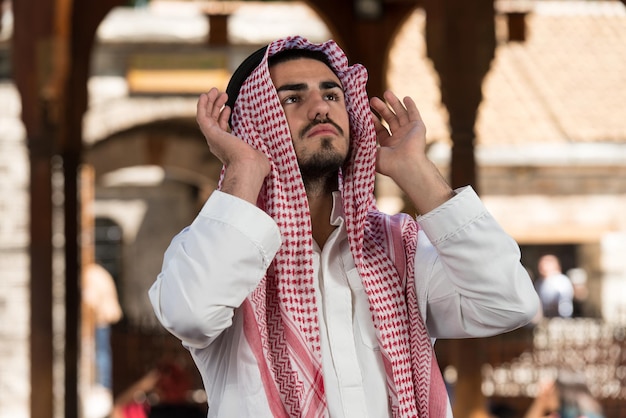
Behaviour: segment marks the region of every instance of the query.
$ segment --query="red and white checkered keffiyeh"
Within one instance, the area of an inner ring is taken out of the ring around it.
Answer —
[[[429,338],[419,312],[413,280],[413,260],[417,237],[417,224],[406,215],[388,216],[375,210],[373,193],[375,176],[376,138],[366,91],[367,73],[362,65],[349,66],[344,52],[332,41],[315,45],[300,37],[290,37],[270,43],[260,64],[242,85],[232,113],[233,133],[267,155],[272,167],[259,196],[258,205],[275,220],[281,232],[283,243],[265,277],[243,304],[245,335],[258,361],[264,385],[273,415],[277,417],[319,417],[328,415],[322,375],[318,312],[314,289],[313,246],[308,203],[285,115],[270,77],[267,58],[284,49],[310,49],[324,51],[343,85],[350,119],[351,156],[341,174],[340,184],[350,248],[368,296],[386,370],[389,399],[395,417],[441,417],[446,415],[447,397]]]

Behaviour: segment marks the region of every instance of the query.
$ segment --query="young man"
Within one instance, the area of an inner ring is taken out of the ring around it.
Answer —
[[[538,307],[538,299],[525,269],[520,264],[518,246],[489,215],[471,187],[452,191],[425,153],[425,129],[413,100],[407,98],[402,102],[390,92],[384,94],[389,106],[379,99],[368,100],[365,88],[368,75],[361,65],[348,66],[344,53],[331,41],[318,46],[298,37],[277,40],[248,58],[235,73],[225,95],[214,89],[199,98],[197,120],[211,150],[225,164],[219,190],[213,193],[194,222],[173,240],[165,255],[163,269],[149,293],[159,321],[189,349],[203,377],[211,417],[444,417],[452,414],[432,347],[432,338],[482,337],[513,329],[530,322]],[[373,193],[375,170],[394,179],[421,212],[417,221],[407,215],[388,216],[376,211]],[[369,104],[382,118],[373,115]]]
[[[539,258],[537,266],[539,277],[535,282],[535,288],[537,292],[542,306],[543,316],[549,318],[558,317],[569,318],[573,316],[574,296],[574,288],[570,279],[567,275],[563,274],[561,264],[558,258],[552,254],[545,254]]]

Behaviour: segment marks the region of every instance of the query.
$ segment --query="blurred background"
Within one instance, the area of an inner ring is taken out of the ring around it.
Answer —
[[[211,155],[195,122],[196,96],[214,86],[224,89],[232,71],[248,54],[277,37],[300,34],[317,43],[334,38],[354,62],[364,63],[370,72],[369,93],[380,96],[386,88],[415,99],[428,129],[429,155],[455,187],[473,184],[492,213],[521,246],[523,262],[542,295],[554,273],[569,287],[558,303],[543,295],[545,315],[523,329],[489,339],[436,342],[437,355],[458,417],[523,417],[548,382],[573,375],[603,407],[605,417],[626,417],[626,9],[625,0],[475,0],[207,1],[177,0],[74,2],[67,0],[0,0],[0,418],[125,417],[135,408],[145,414],[172,398],[207,412],[199,375],[180,342],[160,328],[146,294],[159,272],[163,253],[171,238],[192,220],[215,186],[222,165]],[[414,211],[390,179],[379,177],[376,190],[379,205],[385,212]],[[549,254],[558,262],[552,274],[542,272],[540,258]]]

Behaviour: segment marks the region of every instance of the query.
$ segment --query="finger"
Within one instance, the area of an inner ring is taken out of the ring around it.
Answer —
[[[206,113],[206,109],[208,101],[209,101],[208,94],[206,93],[202,93],[199,97],[197,102],[196,117],[196,118],[198,122],[202,119],[203,119]]]
[[[423,122],[419,111],[415,102],[411,97],[407,96],[402,99],[407,110],[409,118],[409,120]]]
[[[388,136],[389,134],[388,130],[387,129],[383,124],[378,115],[373,111],[372,112],[372,118],[374,125],[375,131],[378,139],[382,136]]]
[[[380,120],[387,122],[391,126],[391,122],[395,119],[395,115],[392,111],[387,105],[387,104],[377,97],[373,97],[370,101],[371,106],[380,116]]]
[[[213,106],[211,110],[211,117],[217,122],[220,127],[225,130],[223,120],[223,111],[225,108],[224,106],[227,100],[227,96],[226,93],[219,93],[218,91],[218,95],[213,103]]]
[[[221,110],[224,106],[227,101],[228,97],[226,93],[224,92],[220,92],[222,93],[219,93],[215,102],[214,105],[218,110]]]
[[[384,94],[384,98],[386,99],[394,113],[397,120],[400,125],[403,125],[409,121],[409,115],[407,110],[404,105],[400,100],[394,93],[387,89]]]
[[[218,121],[220,128],[225,131],[228,131],[229,127],[229,120],[231,112],[231,110],[229,106],[224,106],[222,111],[220,114]]]
[[[220,93],[218,89],[213,88],[209,91],[208,96],[209,100],[208,101],[206,111],[208,116],[217,121],[219,118],[221,109],[226,100],[223,96],[226,94]]]

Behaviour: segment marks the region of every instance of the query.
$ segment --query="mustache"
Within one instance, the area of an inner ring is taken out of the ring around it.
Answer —
[[[314,120],[306,126],[300,131],[300,138],[303,138],[307,133],[309,131],[316,126],[320,124],[329,124],[333,126],[338,132],[341,136],[344,136],[344,132],[342,128],[336,123],[332,120],[330,118],[326,117],[325,119],[316,119]]]

